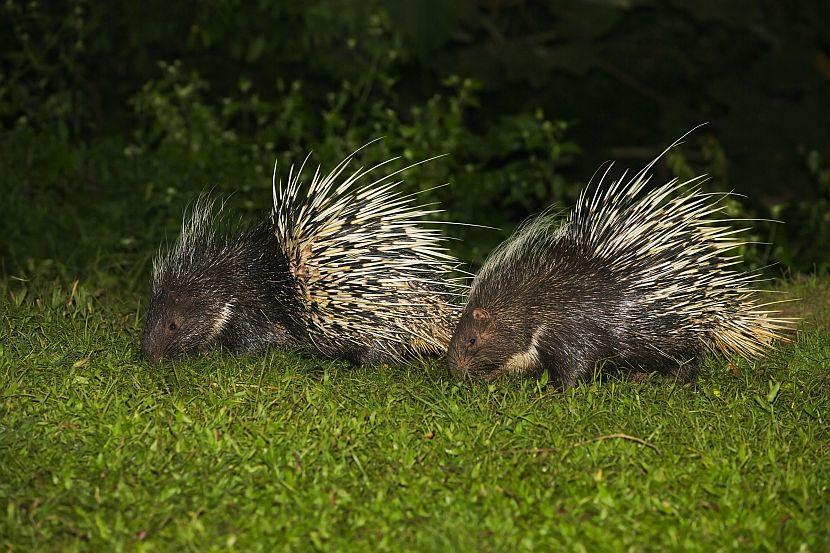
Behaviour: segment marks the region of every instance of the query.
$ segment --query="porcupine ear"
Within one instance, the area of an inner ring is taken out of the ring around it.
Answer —
[[[481,322],[489,321],[490,316],[487,310],[483,308],[478,307],[473,310],[472,314],[474,319]]]

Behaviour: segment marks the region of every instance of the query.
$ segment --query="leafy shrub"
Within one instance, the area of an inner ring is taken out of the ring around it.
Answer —
[[[688,5],[574,3],[557,7],[539,3],[494,2],[489,9],[471,3],[422,0],[404,3],[333,1],[240,4],[232,0],[215,1],[195,10],[184,4],[153,2],[137,5],[76,0],[55,4],[5,2],[0,9],[0,25],[10,30],[1,36],[0,121],[3,125],[0,181],[7,192],[0,208],[0,229],[8,239],[0,244],[6,272],[28,268],[26,258],[52,261],[69,272],[82,270],[107,257],[121,271],[141,272],[162,238],[175,236],[183,207],[204,189],[225,197],[245,217],[260,217],[268,209],[270,178],[275,158],[281,174],[313,149],[313,161],[327,166],[375,138],[384,138],[360,153],[355,165],[402,155],[401,166],[444,153],[449,155],[409,170],[406,186],[428,202],[439,201],[448,220],[499,227],[500,231],[470,227],[451,227],[461,257],[475,264],[520,221],[552,204],[568,208],[601,160],[622,157],[620,168],[643,165],[664,144],[707,116],[714,125],[697,133],[660,168],[659,179],[710,172],[709,190],[736,190],[745,194],[728,199],[729,217],[783,218],[785,225],[757,223],[748,238],[757,243],[743,252],[752,265],[801,270],[830,268],[830,253],[822,245],[828,236],[827,137],[815,130],[813,106],[826,87],[790,60],[812,47],[777,53],[731,45],[740,35],[756,46],[767,44],[770,37],[813,36],[824,31],[784,14],[768,27],[769,37],[758,31],[758,14],[779,8],[764,5],[741,13],[723,4],[703,12]],[[763,111],[764,101],[783,107],[789,100],[757,68],[789,65],[807,107],[800,111]],[[767,117],[786,112],[786,134],[761,133],[746,109]],[[788,154],[793,129],[804,129],[796,146],[801,157]],[[791,176],[794,186],[778,186],[774,174]],[[814,55],[819,73],[827,55]],[[695,36],[700,47],[687,48]]]

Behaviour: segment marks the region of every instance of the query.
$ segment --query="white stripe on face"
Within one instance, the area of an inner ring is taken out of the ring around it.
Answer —
[[[212,327],[211,332],[208,338],[208,342],[211,342],[223,331],[233,312],[233,301],[228,301],[222,307],[217,317],[214,321]]]
[[[521,375],[537,371],[542,369],[538,348],[538,343],[545,329],[544,325],[541,325],[534,333],[527,350],[512,355],[498,371],[499,375],[507,373],[517,375]]]

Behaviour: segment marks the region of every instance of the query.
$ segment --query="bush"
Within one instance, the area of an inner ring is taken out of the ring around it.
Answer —
[[[0,212],[8,241],[1,246],[7,272],[26,265],[26,258],[58,260],[77,271],[104,252],[121,252],[125,265],[147,259],[163,236],[175,234],[182,207],[205,188],[228,197],[233,207],[258,218],[268,208],[270,175],[276,157],[280,171],[312,150],[325,168],[374,138],[384,137],[360,154],[357,162],[370,163],[400,155],[407,164],[445,153],[450,155],[410,170],[407,185],[427,202],[440,201],[448,220],[499,227],[501,231],[453,226],[449,232],[462,239],[457,252],[474,265],[520,221],[552,204],[568,207],[602,159],[621,158],[620,166],[638,167],[708,113],[715,124],[696,133],[659,168],[659,178],[710,172],[709,189],[743,192],[729,200],[730,217],[782,218],[787,225],[757,223],[748,238],[776,244],[748,246],[746,256],[755,267],[779,262],[782,269],[830,268],[830,253],[813,239],[828,236],[827,136],[804,131],[800,157],[783,155],[791,145],[730,118],[745,108],[741,95],[729,96],[716,78],[691,88],[685,82],[721,69],[749,72],[736,89],[751,88],[755,75],[744,65],[766,63],[783,68],[797,52],[756,54],[735,45],[720,58],[711,55],[734,33],[764,44],[754,27],[759,11],[737,12],[722,6],[705,14],[688,8],[646,4],[635,8],[586,2],[560,7],[496,2],[490,11],[464,3],[332,2],[239,4],[229,0],[206,4],[203,9],[154,1],[141,7],[79,1],[50,4],[6,2],[0,9],[4,69],[0,87],[5,202]],[[823,31],[777,23],[770,31],[784,37]],[[790,124],[813,128],[816,112],[790,112]],[[703,24],[700,49],[675,49]],[[806,76],[800,94],[811,99],[825,89]],[[784,171],[797,183],[784,189],[768,177]],[[780,104],[781,95],[762,84],[752,91]],[[643,40],[653,42],[652,57],[642,57]],[[769,151],[767,169],[751,160]],[[741,154],[735,143],[752,150],[752,157]],[[639,146],[616,148],[627,139]]]

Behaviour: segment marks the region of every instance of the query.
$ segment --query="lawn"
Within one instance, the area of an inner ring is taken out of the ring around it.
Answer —
[[[399,367],[357,367],[276,351],[260,357],[237,357],[216,352],[204,358],[152,366],[139,360],[140,308],[138,294],[112,292],[70,282],[35,278],[27,281],[9,279],[0,286],[0,542],[2,550],[240,550],[263,549],[500,551],[522,549],[585,551],[622,550],[741,550],[822,551],[830,549],[830,384],[830,282],[801,278],[782,285],[804,301],[789,310],[806,318],[800,338],[755,364],[710,359],[696,383],[682,386],[657,378],[644,383],[618,380],[582,385],[563,394],[527,380],[471,385],[454,382],[437,361],[425,361]]]

